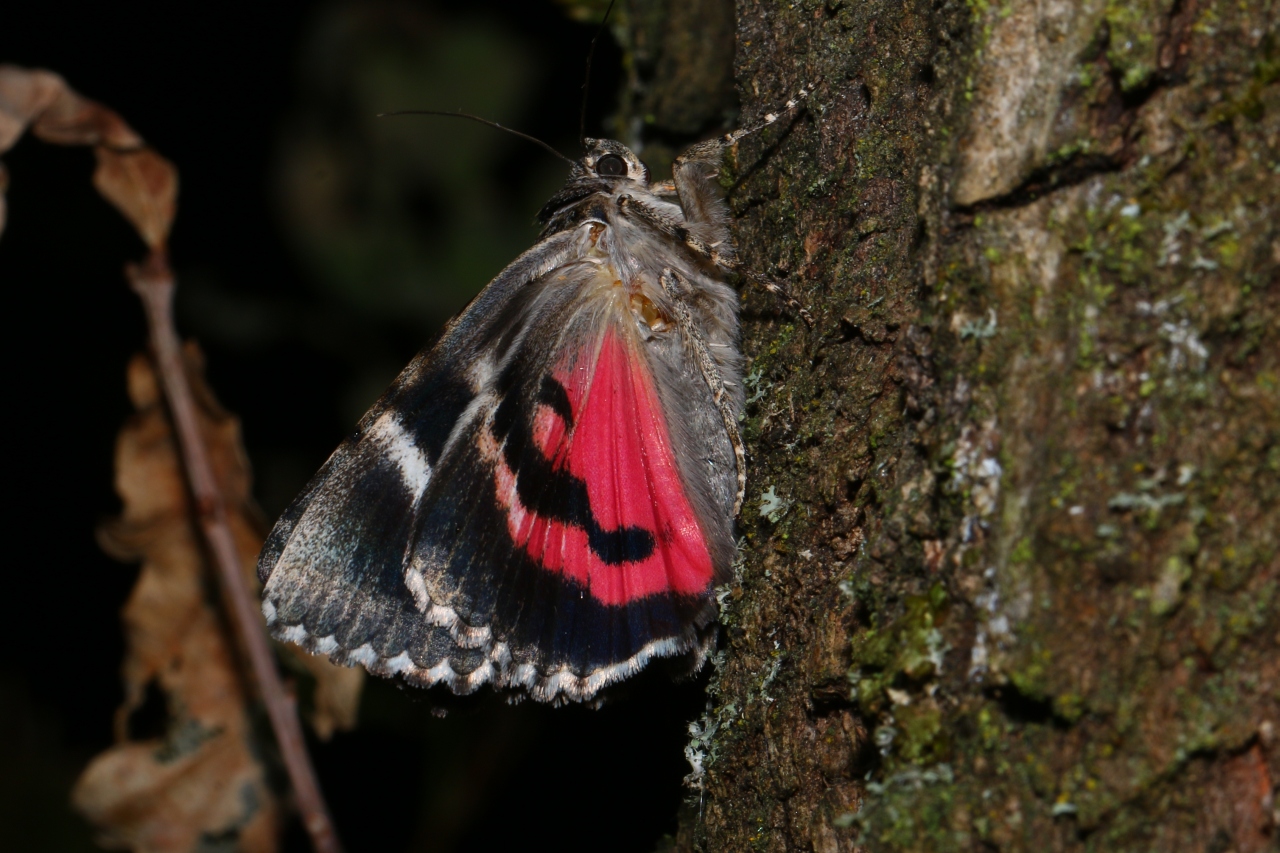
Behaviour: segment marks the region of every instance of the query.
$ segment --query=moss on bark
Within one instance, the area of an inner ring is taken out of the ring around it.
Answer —
[[[706,768],[682,825],[681,846],[706,850],[1265,850],[1276,844],[1274,782],[1280,771],[1280,421],[1280,52],[1271,2],[902,3],[744,2],[738,3],[736,76],[747,119],[819,76],[824,80],[806,112],[741,144],[728,171],[739,246],[750,267],[787,281],[819,319],[812,332],[750,288],[745,296],[750,490],[740,525],[746,544],[737,581],[724,595],[726,643],[691,749]]]

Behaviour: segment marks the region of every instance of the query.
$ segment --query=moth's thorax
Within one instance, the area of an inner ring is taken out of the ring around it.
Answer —
[[[634,329],[643,341],[673,333],[676,325],[671,306],[667,304],[658,282],[651,276],[644,273],[634,274],[625,273],[602,252],[599,257],[588,256],[584,259],[596,266],[586,286],[582,288],[583,303],[596,303],[603,310],[629,315]]]
[[[625,197],[647,205],[677,225],[686,225],[680,205],[649,192],[637,183],[630,182],[608,194],[600,194],[583,203],[592,211],[578,227],[580,259],[599,266],[591,291],[594,299],[609,300],[616,309],[630,312],[643,339],[675,334],[675,306],[660,281],[665,270],[675,271],[692,289],[696,296],[691,305],[695,319],[705,336],[715,344],[737,342],[737,295],[718,272],[699,261],[670,236],[641,221],[636,221],[621,214],[621,200]],[[718,242],[728,247],[728,231],[719,225]]]
[[[707,258],[705,247],[712,247],[720,258],[732,258],[734,253],[727,225],[728,216],[710,171],[700,180],[653,182],[649,170],[631,150],[615,140],[587,140],[588,150],[574,165],[565,185],[540,212],[544,237],[572,230],[577,232],[578,257],[604,266],[598,277],[603,286],[590,288],[595,295],[631,312],[643,338],[674,334],[674,304],[661,283],[664,272],[674,273],[692,291],[689,309],[719,361],[720,354],[736,349],[738,329],[736,292],[726,283],[723,267]],[[737,384],[735,366],[723,364],[731,385]],[[691,243],[704,247],[700,254]]]

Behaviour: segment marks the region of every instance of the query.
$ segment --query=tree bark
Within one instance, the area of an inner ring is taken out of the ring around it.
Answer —
[[[812,331],[748,285],[745,301],[750,479],[740,575],[724,597],[725,649],[689,750],[705,766],[682,822],[680,846],[699,850],[1275,850],[1280,710],[1280,94],[1273,2],[845,2],[738,2],[736,72],[744,122],[779,105],[809,80],[824,81],[801,114],[741,143],[730,169],[737,244],[748,267],[788,282],[819,320]]]

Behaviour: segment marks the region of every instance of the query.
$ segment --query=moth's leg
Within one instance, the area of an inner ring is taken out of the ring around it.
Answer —
[[[791,294],[785,286],[744,268],[732,254],[722,253],[718,246],[709,244],[690,232],[684,225],[672,221],[662,214],[642,202],[624,194],[618,197],[619,210],[625,215],[629,215],[670,238],[680,242],[696,256],[711,263],[721,271],[740,274],[768,291],[784,302],[801,317],[810,328],[814,326],[813,317]]]
[[[709,244],[693,233],[683,224],[675,221],[641,201],[628,194],[620,194],[617,199],[618,208],[621,213],[661,233],[673,241],[681,243],[696,256],[711,263],[722,270],[736,272],[737,265],[731,254],[722,253],[718,244]]]
[[[696,144],[677,156],[673,163],[673,183],[687,222],[694,223],[714,222],[721,218],[720,193],[717,177],[725,150],[743,138],[772,124],[792,110],[811,94],[817,85],[816,81],[807,84],[779,110],[768,112],[757,122],[719,137]]]
[[[745,448],[738,428],[737,413],[733,411],[728,394],[718,367],[698,327],[693,320],[688,300],[693,296],[690,286],[672,269],[665,267],[659,278],[664,290],[671,299],[675,312],[677,324],[692,347],[702,375],[712,393],[713,399],[721,416],[734,453],[737,476],[737,489],[733,512],[736,517],[744,501],[746,481]]]
[[[673,181],[663,181],[650,184],[649,191],[654,195],[661,198],[674,198],[678,200],[677,192]]]
[[[811,330],[815,325],[814,319],[810,312],[796,300],[786,285],[755,273],[751,270],[741,269],[736,270],[749,280],[768,291],[798,314]]]
[[[766,113],[760,120],[753,124],[739,129],[720,137],[724,147],[728,147],[746,136],[757,132],[775,122],[784,115],[795,108],[804,100],[811,95],[821,80],[815,79],[802,87],[781,109]]]

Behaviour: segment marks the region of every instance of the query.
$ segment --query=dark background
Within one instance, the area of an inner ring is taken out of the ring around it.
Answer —
[[[425,3],[314,3],[280,0],[267,4],[5,4],[0,13],[0,61],[59,71],[76,90],[113,108],[180,169],[181,191],[170,256],[179,276],[178,319],[182,333],[198,339],[207,356],[210,385],[241,420],[264,514],[273,519],[391,378],[488,279],[536,238],[533,214],[564,177],[564,165],[526,143],[469,123],[440,119],[373,119],[380,110],[417,107],[467,109],[537,135],[571,155],[575,152],[584,60],[593,31],[550,2]],[[145,341],[141,312],[120,271],[144,249],[122,219],[91,189],[92,154],[24,139],[7,155],[9,222],[0,242],[10,443],[6,478],[7,575],[0,635],[0,850],[94,850],[88,828],[66,805],[69,786],[90,757],[109,746],[123,644],[117,616],[137,569],[110,561],[95,545],[93,528],[120,508],[111,486],[114,437],[130,410],[123,390],[125,362]],[[603,710],[507,705],[487,695],[467,701],[369,680],[357,730],[312,747],[332,809],[348,850],[482,850],[546,846],[561,850],[651,850],[676,825],[688,724],[703,708],[701,682],[678,684],[648,673]],[[605,35],[597,54],[586,130],[602,134],[620,84],[620,52]],[[286,850],[307,849],[296,822],[287,832]]]

